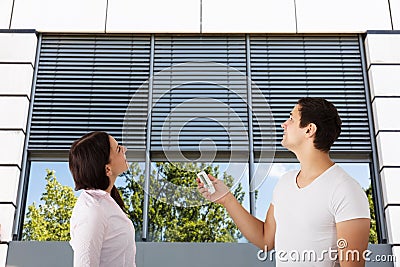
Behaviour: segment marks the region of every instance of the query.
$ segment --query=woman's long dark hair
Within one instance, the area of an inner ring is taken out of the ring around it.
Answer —
[[[75,190],[86,189],[98,189],[105,190],[110,186],[110,181],[106,173],[106,166],[109,162],[110,150],[110,146],[109,135],[105,132],[96,131],[87,134],[76,140],[72,145],[69,152],[69,168],[72,174],[75,184]],[[123,211],[126,212],[124,203],[118,190],[114,185],[110,194]]]

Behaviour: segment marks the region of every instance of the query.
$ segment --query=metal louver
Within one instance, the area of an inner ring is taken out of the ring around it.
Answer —
[[[46,34],[42,35],[28,148],[31,153],[40,152],[67,151],[74,140],[89,131],[102,130],[109,132],[118,140],[122,141],[124,118],[131,99],[135,95],[134,104],[129,106],[129,126],[123,141],[130,151],[139,151],[143,160],[146,147],[146,131],[151,130],[150,151],[153,156],[167,153],[185,152],[197,154],[204,152],[228,153],[237,152],[246,159],[252,139],[256,157],[264,150],[277,149],[278,153],[286,151],[280,144],[282,133],[280,125],[286,120],[290,111],[301,96],[319,96],[330,100],[337,106],[343,122],[342,133],[332,149],[333,153],[357,152],[367,156],[371,149],[368,120],[359,41],[357,35],[226,35],[154,35],[154,51],[151,51],[150,35],[106,35]],[[253,136],[247,136],[249,117],[247,102],[252,102],[253,119]],[[247,98],[247,73],[252,78],[251,101]],[[147,106],[149,98],[147,81],[151,81],[152,89],[151,107]],[[146,128],[148,110],[152,113],[151,129]],[[268,102],[273,118],[266,108],[265,101]],[[154,73],[150,73],[151,61],[154,67]]]
[[[205,160],[211,156],[206,153],[217,152],[245,153],[244,158],[248,153],[248,137],[246,73],[245,42],[244,36],[230,36],[226,37],[212,36],[161,36],[155,38],[155,47],[153,92],[151,150],[169,152],[192,152],[199,155],[206,156]]]
[[[126,109],[132,96],[139,91],[136,90],[149,78],[150,46],[150,36],[115,35],[111,36],[99,35],[44,35],[42,39],[40,53],[30,134],[29,151],[42,150],[67,150],[75,139],[90,131],[98,130],[107,131],[121,142],[121,130]],[[145,129],[148,97],[147,91],[141,90],[142,95],[136,95],[136,113],[128,139],[123,141],[131,150],[145,150]]]
[[[306,96],[322,97],[334,103],[342,119],[342,132],[339,138],[332,147],[332,152],[354,152],[371,151],[367,111],[360,50],[358,36],[351,35],[331,36],[317,36],[298,35],[294,36],[250,36],[251,71],[252,81],[257,85],[252,88],[254,97],[256,91],[260,90],[263,96],[267,98],[274,117],[276,133],[276,150],[285,150],[280,144],[283,132],[280,125],[289,117],[289,113],[299,98]],[[253,123],[254,135],[254,151],[260,151],[263,140],[258,123]],[[253,99],[253,109],[261,114],[264,107],[260,99]]]

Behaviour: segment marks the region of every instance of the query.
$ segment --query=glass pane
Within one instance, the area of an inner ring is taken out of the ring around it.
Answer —
[[[256,217],[264,222],[272,197],[273,190],[277,182],[282,175],[287,172],[291,170],[298,170],[300,167],[299,163],[274,163],[269,173],[266,174],[267,176],[262,184],[259,188],[257,192],[256,209]],[[370,239],[370,243],[377,243],[377,238],[374,207],[372,200],[372,194],[370,172],[369,163],[336,163],[341,167],[351,176],[358,182],[365,191],[370,201],[371,222]]]
[[[205,200],[197,191],[196,173],[203,170],[224,181],[246,209],[249,209],[248,182],[248,163],[193,163],[171,162],[153,162],[151,172],[149,222],[149,241],[160,242],[244,242],[244,240],[226,211],[221,205],[211,203]]]
[[[25,215],[25,219],[23,231],[23,240],[53,241],[66,241],[70,239],[69,232],[69,221],[70,217],[69,213],[71,212],[79,193],[74,190],[74,183],[67,162],[32,162],[30,170]]]
[[[53,241],[66,241],[70,240],[69,231],[69,221],[75,202],[81,191],[74,191],[74,182],[68,166],[68,162],[32,162],[29,177],[29,181],[25,214],[25,221],[23,231],[23,240]],[[144,169],[144,163],[134,163],[130,165],[130,171],[133,175],[129,175],[124,174],[117,178],[115,185],[118,187],[129,210],[129,215],[133,222],[136,229],[142,228],[142,213],[137,211],[142,211],[143,197],[143,191],[139,190],[135,180],[139,180],[136,176],[143,175]],[[136,241],[141,241],[140,230],[136,236]],[[132,209],[136,210],[133,217]]]

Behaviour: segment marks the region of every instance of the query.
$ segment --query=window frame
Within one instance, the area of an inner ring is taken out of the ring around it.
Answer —
[[[363,43],[363,37],[357,34],[360,49],[361,63],[365,93],[369,131],[369,136],[371,140],[371,151],[331,151],[331,158],[337,162],[353,162],[366,163],[370,164],[371,180],[374,195],[375,211],[376,212],[379,243],[387,243],[387,235],[386,224],[384,219],[382,190],[378,166],[376,143],[374,132],[371,103],[366,67],[365,53]],[[15,240],[21,240],[24,215],[26,204],[26,198],[29,181],[29,174],[30,166],[32,161],[67,161],[67,151],[58,149],[48,150],[29,150],[28,147],[30,137],[33,107],[35,100],[35,93],[39,64],[40,52],[43,34],[39,34],[39,38],[34,73],[34,78],[32,88],[32,94],[28,117],[28,124],[25,143],[19,191],[17,199],[17,214],[15,219],[13,232]],[[146,181],[148,179],[151,162],[163,159],[163,153],[151,150],[151,131],[147,130],[151,127],[151,112],[147,119],[147,125],[145,145],[146,149],[140,157],[145,157]],[[297,162],[297,160],[290,151],[276,151],[272,159],[261,159],[264,161],[276,163],[288,163]],[[153,74],[154,66],[155,40],[157,36],[163,36],[156,34],[150,34],[150,78]],[[258,155],[253,146],[253,133],[249,137],[250,142],[249,157],[248,164],[250,173],[257,159]],[[245,34],[246,46],[246,60],[247,74],[251,79],[250,66],[250,40],[253,35]],[[145,193],[145,203],[144,210],[143,225],[147,225],[149,219],[146,215],[148,208],[148,195]],[[255,199],[254,194],[250,192],[250,211],[254,214]],[[149,99],[148,106],[151,106],[152,92],[152,85],[150,82],[149,89]],[[146,239],[147,228],[144,226],[142,239]],[[127,157],[131,160],[138,160],[137,156]],[[251,95],[251,86],[248,86],[248,95]],[[250,119],[247,121],[251,122],[254,120]],[[249,132],[253,130],[249,127]],[[251,172],[248,177],[252,177]],[[328,36],[337,36],[335,35],[325,35]]]

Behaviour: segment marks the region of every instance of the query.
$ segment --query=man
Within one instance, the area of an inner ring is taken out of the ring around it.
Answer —
[[[301,98],[291,112],[289,119],[281,125],[284,131],[282,145],[294,153],[300,162],[301,169],[284,174],[275,187],[271,203],[264,222],[249,214],[236,199],[223,182],[209,175],[217,192],[211,195],[199,180],[199,191],[209,200],[221,204],[225,207],[244,236],[251,242],[262,249],[275,249],[276,266],[338,266],[339,261],[341,266],[364,266],[363,252],[367,249],[368,244],[370,220],[368,199],[359,184],[329,158],[329,150],[341,132],[341,121],[335,107],[329,102],[321,98]]]

